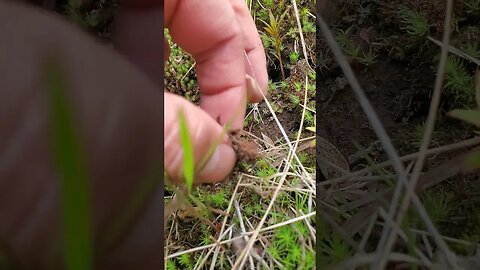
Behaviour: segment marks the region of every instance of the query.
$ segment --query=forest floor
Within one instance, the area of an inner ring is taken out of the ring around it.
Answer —
[[[446,8],[445,1],[354,1],[326,1],[322,11],[329,27],[393,144],[399,156],[418,152],[423,138],[436,78],[441,47],[433,41],[442,39]],[[340,264],[357,266],[347,269],[367,269],[375,256],[366,258],[385,247],[379,243],[389,216],[385,216],[391,205],[392,197],[381,197],[387,201],[368,200],[395,186],[396,172],[382,162],[388,160],[386,152],[370,123],[347,79],[333,56],[321,32],[317,47],[317,62],[319,127],[318,132],[321,139],[319,150],[319,164],[325,180],[320,186],[320,220],[329,220],[317,225],[317,230],[326,232],[318,239],[320,247],[317,251],[322,263],[319,268]],[[454,109],[476,108],[475,95],[475,73],[480,55],[480,1],[466,1],[455,1],[452,23],[451,46],[461,50],[460,56],[450,53],[446,63],[446,74],[433,135],[429,145],[430,149],[449,145],[451,150],[442,148],[434,154],[427,155],[423,169],[426,173],[419,178],[418,186],[424,186],[417,193],[432,222],[436,227],[452,252],[468,258],[461,261],[470,267],[480,240],[480,182],[477,174],[460,174],[464,165],[463,152],[480,143],[474,127],[447,115]],[[442,250],[412,205],[399,225],[405,237],[394,242],[392,251],[409,257],[389,259],[388,269],[441,267],[436,252]],[[404,164],[410,176],[417,157],[406,157]],[[454,144],[466,141],[462,148]]]

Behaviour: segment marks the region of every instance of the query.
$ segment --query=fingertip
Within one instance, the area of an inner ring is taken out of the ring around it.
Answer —
[[[269,94],[268,93],[268,75],[265,68],[265,72],[258,76],[257,77],[257,83],[260,88],[265,95]]]
[[[254,78],[247,74],[246,75],[246,87],[249,100],[250,103],[256,103],[262,101],[265,95],[266,96],[267,95],[266,86],[262,87]]]
[[[204,167],[200,172],[198,176],[199,183],[213,183],[221,181],[225,179],[230,173],[233,169],[235,165],[236,161],[236,156],[235,152],[231,146],[221,143],[223,144],[219,144],[207,163]]]
[[[164,93],[165,99],[164,147],[164,163],[165,169],[173,182],[177,182],[182,179],[183,171],[183,151],[180,140],[177,111],[181,108],[186,116],[187,128],[191,136],[191,143],[193,148],[195,160],[195,166],[203,166],[195,168],[195,183],[212,183],[220,181],[226,178],[235,165],[236,161],[236,154],[232,147],[229,136],[225,134],[222,126],[217,123],[215,118],[180,96],[169,93]],[[205,164],[203,158],[210,156],[209,160]],[[215,147],[214,152],[210,154],[211,147]]]

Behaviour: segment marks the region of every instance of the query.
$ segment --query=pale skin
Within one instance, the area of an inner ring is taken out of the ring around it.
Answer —
[[[267,87],[267,77],[265,53],[253,21],[243,0],[219,1],[213,0],[191,1],[170,0],[163,2],[150,0],[138,1],[130,0],[121,2],[114,38],[115,47],[130,63],[63,21],[32,9],[0,1],[0,80],[1,84],[0,95],[0,250],[5,250],[20,268],[47,269],[47,257],[61,259],[57,249],[59,237],[58,178],[49,149],[48,115],[45,103],[45,89],[40,76],[40,65],[45,53],[58,54],[68,73],[72,89],[72,95],[83,140],[88,167],[92,182],[95,239],[99,241],[128,203],[128,199],[138,187],[139,180],[153,170],[164,153],[165,170],[172,176],[181,175],[182,163],[178,131],[177,111],[181,109],[185,111],[197,162],[205,155],[208,148],[223,131],[222,124],[233,120],[233,129],[242,129],[247,99],[246,74],[256,79],[259,89],[248,91],[249,102],[259,102]],[[161,238],[161,195],[157,192],[151,192],[148,199],[115,244],[96,256],[97,269],[160,269],[163,264]],[[198,108],[184,98],[168,93],[163,93],[164,109],[158,104],[162,97],[157,88],[163,72],[161,62],[169,51],[161,52],[162,38],[162,19],[169,29],[174,41],[194,56],[201,92],[201,104]],[[225,139],[207,164],[196,177],[197,183],[221,181],[227,177],[235,163],[235,153],[226,135]],[[159,140],[163,135],[165,146],[163,154]],[[164,127],[160,125],[164,113]]]
[[[200,108],[193,106],[184,99],[166,92],[165,97],[165,166],[168,173],[175,176],[181,174],[182,163],[178,132],[177,111],[181,108],[189,115],[197,116],[190,119],[189,127],[192,131],[195,148],[195,156],[199,159],[205,155],[209,146],[213,144],[212,139],[221,135],[222,127],[214,120],[219,117],[222,124],[228,121],[233,121],[232,129],[242,129],[245,106],[245,73],[255,78],[260,89],[265,92],[267,87],[266,57],[259,35],[249,11],[244,0],[224,1],[165,1],[165,27],[169,29],[174,41],[193,56],[196,61],[196,69],[201,91],[201,101]],[[149,4],[139,11],[130,9],[119,15],[119,24],[121,28],[117,33],[116,39],[119,49],[124,52],[135,62],[154,78],[160,73],[159,66],[152,65],[151,57],[161,58],[157,49],[162,41],[157,33],[163,29],[151,29],[141,33],[137,32],[143,25],[156,20],[159,15]],[[229,145],[221,144],[212,159],[196,177],[198,182],[215,182],[225,178],[231,170],[235,162],[235,154]],[[134,40],[135,35],[149,35],[148,43],[140,44]],[[251,102],[259,102],[262,98],[261,93],[250,91]],[[168,45],[164,53],[168,56]],[[214,160],[222,160],[221,164]]]

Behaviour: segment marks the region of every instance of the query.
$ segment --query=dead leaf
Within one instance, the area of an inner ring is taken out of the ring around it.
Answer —
[[[275,147],[275,144],[272,139],[267,136],[262,132],[261,135],[262,133],[262,138],[264,142],[264,144],[267,150],[268,149]]]

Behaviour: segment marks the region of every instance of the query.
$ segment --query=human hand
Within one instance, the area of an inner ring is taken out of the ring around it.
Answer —
[[[165,3],[165,27],[168,28],[174,41],[181,47],[193,56],[196,62],[196,70],[201,93],[200,107],[195,106],[185,99],[170,93],[164,93],[164,111],[165,115],[164,130],[164,166],[169,175],[178,179],[182,174],[182,152],[178,130],[178,112],[182,109],[186,116],[193,146],[196,165],[200,162],[214,142],[223,132],[221,124],[232,123],[232,129],[243,129],[243,119],[245,114],[247,91],[250,102],[259,102],[262,98],[261,92],[246,87],[246,74],[256,79],[259,89],[265,93],[268,79],[265,53],[257,30],[245,2],[241,0],[219,1],[214,0],[194,1],[168,0]],[[140,1],[126,0],[117,20],[116,47],[160,84],[163,84],[159,60],[162,56],[159,49],[163,41],[165,45],[164,56],[168,56],[168,46],[160,37],[160,25],[159,18],[162,14],[163,3],[147,0]],[[219,145],[209,161],[196,176],[197,183],[219,181],[227,176],[235,164],[236,156],[225,135],[223,142]],[[151,27],[158,24],[158,28]],[[220,118],[220,125],[216,120]]]
[[[0,1],[0,243],[0,269],[4,269],[4,255],[10,260],[5,269],[65,269],[62,218],[63,178],[53,150],[51,103],[45,71],[45,61],[54,58],[61,69],[67,85],[68,108],[71,112],[82,154],[88,189],[86,193],[91,224],[95,269],[160,269],[163,261],[161,254],[163,233],[161,180],[160,167],[162,156],[162,107],[158,104],[162,96],[157,87],[148,77],[121,57],[118,53],[103,46],[59,16],[13,1]],[[147,182],[148,190],[144,188]]]

